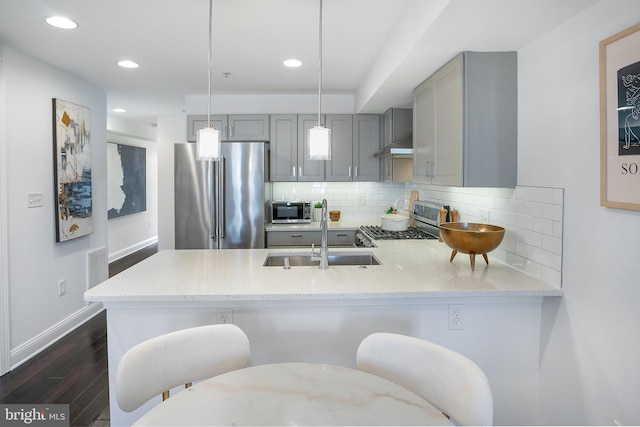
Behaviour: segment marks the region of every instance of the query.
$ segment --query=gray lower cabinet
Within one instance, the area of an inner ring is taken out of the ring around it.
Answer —
[[[319,230],[287,231],[275,231],[269,230],[267,233],[267,248],[290,247],[296,247],[300,246],[311,247],[312,244],[318,247],[321,245],[321,233]],[[328,246],[335,247],[353,247],[355,243],[355,230],[328,230]]]
[[[211,122],[214,127],[222,131],[222,140],[227,141],[268,141],[270,136],[269,127],[269,115],[260,115],[239,114],[235,115],[212,115]],[[207,125],[207,115],[191,115],[187,117],[187,140],[192,142],[196,141],[197,135],[197,131]]]
[[[517,178],[517,57],[515,52],[463,52],[445,65],[414,90],[414,181],[440,185],[474,187],[515,187]]]

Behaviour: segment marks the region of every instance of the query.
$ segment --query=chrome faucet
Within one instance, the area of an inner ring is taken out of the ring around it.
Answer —
[[[327,220],[327,203],[326,199],[323,199],[322,204],[322,208],[320,225],[321,231],[321,245],[319,257],[315,251],[315,247],[312,243],[312,251],[311,256],[312,260],[320,260],[319,268],[324,270],[329,268],[328,259],[328,243]]]
[[[323,199],[322,203],[321,220],[320,222],[321,234],[320,264],[319,267],[321,269],[328,269],[328,242],[327,219],[327,203],[326,199]]]

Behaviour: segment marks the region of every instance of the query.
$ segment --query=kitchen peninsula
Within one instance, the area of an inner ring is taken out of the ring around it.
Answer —
[[[246,331],[251,343],[251,365],[293,361],[330,363],[354,367],[356,347],[366,335],[379,331],[396,332],[432,340],[461,352],[476,361],[487,372],[494,393],[496,424],[522,424],[534,418],[538,387],[537,383],[541,310],[544,298],[561,296],[562,290],[546,284],[489,257],[490,265],[478,262],[475,271],[471,271],[468,257],[459,256],[450,264],[450,248],[436,241],[379,241],[376,248],[338,248],[329,252],[373,252],[382,265],[356,266],[333,266],[324,271],[314,267],[264,267],[263,263],[268,254],[311,251],[307,249],[198,250],[162,251],[86,292],[85,300],[103,303],[108,315],[109,375],[112,390],[117,363],[126,350],[142,340],[174,330],[204,324],[231,321]],[[120,411],[113,393],[110,400],[112,425],[130,424],[150,406],[129,414]],[[461,313],[461,318],[452,320],[452,312]],[[510,398],[518,394],[517,403]]]

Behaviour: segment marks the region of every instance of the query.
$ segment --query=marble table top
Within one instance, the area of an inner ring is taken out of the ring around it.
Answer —
[[[255,366],[223,374],[202,382],[174,395],[151,410],[136,422],[134,426],[219,425],[446,425],[452,424],[443,414],[426,401],[402,387],[384,379],[358,370],[331,365],[307,363],[283,363]]]

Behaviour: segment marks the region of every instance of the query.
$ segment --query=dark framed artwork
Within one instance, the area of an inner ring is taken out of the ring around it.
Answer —
[[[640,49],[640,23],[600,41],[599,49],[600,67],[600,146],[601,168],[600,204],[607,207],[640,210]]]
[[[145,211],[146,207],[146,148],[114,143],[107,143],[108,213],[109,219]]]
[[[56,220],[56,242],[63,242],[93,233],[92,202],[92,169],[91,146],[90,112],[88,108],[59,99],[52,99],[53,109],[54,170],[55,199],[57,201],[55,214]]]

